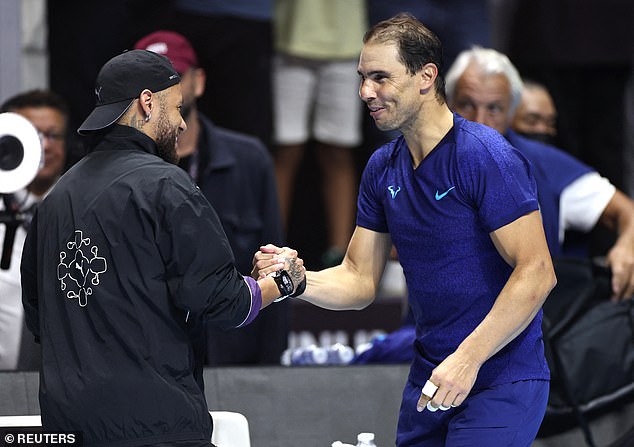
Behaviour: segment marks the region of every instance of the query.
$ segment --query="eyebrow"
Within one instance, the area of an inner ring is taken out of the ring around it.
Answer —
[[[381,70],[375,70],[368,72],[366,77],[377,75],[389,76],[389,74],[387,71]],[[364,75],[361,71],[357,70],[358,75],[360,76],[364,76]]]

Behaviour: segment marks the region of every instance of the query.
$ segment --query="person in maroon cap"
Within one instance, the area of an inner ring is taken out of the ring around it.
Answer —
[[[280,259],[280,272],[258,280],[240,275],[216,212],[185,171],[176,166],[178,137],[187,127],[181,115],[182,99],[180,77],[166,57],[147,50],[131,50],[112,58],[100,70],[95,88],[96,106],[77,131],[90,139],[90,151],[61,178],[35,211],[24,246],[21,266],[22,296],[27,326],[41,343],[40,405],[43,429],[47,432],[76,432],[83,446],[148,446],[209,447],[213,426],[204,392],[201,363],[195,349],[206,323],[221,328],[241,327],[253,321],[261,309],[278,298],[301,293],[304,275],[303,262],[290,249]]]
[[[180,135],[177,151],[180,158],[179,165],[188,172],[218,213],[236,260],[236,266],[242,274],[250,273],[252,256],[259,248],[262,241],[277,241],[280,245],[283,240],[282,226],[272,158],[264,145],[256,138],[217,126],[197,108],[197,100],[205,93],[205,70],[199,67],[197,55],[189,41],[179,33],[167,30],[159,30],[142,38],[135,44],[135,48],[153,51],[167,57],[180,75],[183,98],[182,113],[188,129]],[[222,331],[209,326],[207,340],[207,365],[279,364],[281,355],[288,345],[289,319],[289,302],[282,302],[262,311],[258,319],[248,326],[238,330]]]

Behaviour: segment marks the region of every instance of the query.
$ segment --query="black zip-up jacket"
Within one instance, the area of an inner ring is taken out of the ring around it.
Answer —
[[[116,125],[96,142],[95,148],[64,175],[37,210],[25,242],[21,268],[26,323],[42,346],[42,367],[40,377],[40,404],[44,430],[82,431],[85,445],[130,446],[190,440],[210,440],[212,426],[200,378],[202,359],[196,358],[192,344],[201,333],[202,320],[222,328],[236,327],[252,321],[261,306],[261,293],[253,281],[244,279],[233,266],[233,256],[216,213],[185,171],[158,158],[155,143],[147,136],[129,127]]]

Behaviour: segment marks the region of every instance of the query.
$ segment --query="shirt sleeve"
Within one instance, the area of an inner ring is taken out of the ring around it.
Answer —
[[[494,231],[528,213],[539,209],[536,183],[531,171],[531,165],[519,152],[504,140],[502,136],[491,136],[486,142],[477,143],[462,149],[462,171],[469,174],[463,178],[462,186],[469,194],[487,232]]]
[[[615,194],[616,188],[607,179],[596,172],[590,172],[580,177],[562,190],[560,201],[560,223],[559,240],[563,243],[564,235],[566,230],[576,230],[584,232],[589,232],[596,224],[609,202]]]
[[[233,255],[218,216],[201,192],[196,188],[169,213],[161,233],[159,245],[166,265],[167,284],[175,305],[183,310],[187,316],[204,319],[214,326],[224,329],[236,327],[247,324],[256,317],[261,307],[261,294],[257,283],[250,284],[235,268]]]
[[[262,306],[262,295],[261,290],[257,282],[253,278],[249,277],[244,277],[243,279],[249,288],[251,296],[251,303],[247,317],[236,327],[241,327],[247,325],[254,320]]]
[[[377,178],[384,159],[384,154],[379,150],[372,155],[366,166],[362,175],[357,202],[357,225],[374,231],[383,233],[388,232],[387,220],[381,199],[377,193]]]

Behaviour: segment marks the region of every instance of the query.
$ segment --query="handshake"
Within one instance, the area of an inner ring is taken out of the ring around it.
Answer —
[[[252,263],[253,267],[251,274],[252,278],[256,280],[262,279],[268,276],[273,277],[281,293],[281,297],[274,301],[280,301],[288,297],[296,297],[302,294],[306,287],[306,270],[302,259],[298,257],[298,252],[288,247],[281,248],[271,244],[265,246],[261,246],[259,251],[255,253]]]

